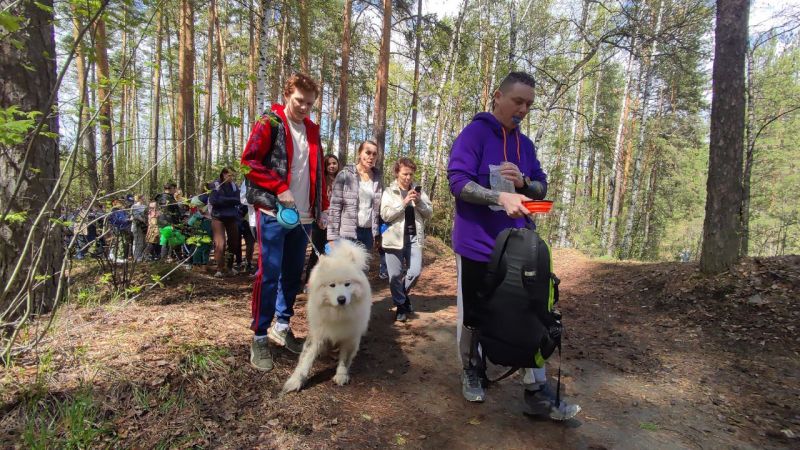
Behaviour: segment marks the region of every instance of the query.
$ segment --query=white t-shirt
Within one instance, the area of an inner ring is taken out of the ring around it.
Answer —
[[[303,122],[295,122],[290,119],[287,119],[293,143],[293,152],[291,166],[291,179],[289,188],[295,200],[296,207],[300,215],[301,223],[306,224],[313,222],[313,216],[311,212],[311,208],[309,196],[310,190],[310,181],[309,158],[310,151],[306,133],[306,129]]]
[[[359,181],[359,193],[358,197],[359,201],[358,210],[358,227],[367,228],[372,228],[372,222],[373,196],[374,195],[373,188],[373,182],[370,180],[366,181]]]

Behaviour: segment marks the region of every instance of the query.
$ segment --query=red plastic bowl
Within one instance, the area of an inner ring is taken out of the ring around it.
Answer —
[[[553,201],[549,200],[542,200],[538,201],[531,201],[523,202],[523,205],[528,209],[530,213],[548,213],[552,209]]]

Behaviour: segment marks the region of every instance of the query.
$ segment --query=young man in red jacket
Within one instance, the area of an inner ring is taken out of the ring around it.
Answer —
[[[255,334],[251,349],[250,362],[257,369],[267,371],[272,370],[273,362],[268,340],[295,353],[300,353],[303,344],[294,337],[289,325],[295,298],[301,287],[301,278],[310,226],[328,206],[319,127],[308,118],[312,107],[320,92],[318,84],[306,74],[295,73],[288,80],[284,88],[284,105],[276,104],[256,122],[242,155],[242,165],[249,167],[247,195],[248,201],[255,206],[257,238],[260,254],[251,304],[253,319],[251,327]],[[277,221],[276,214],[279,202],[283,207],[296,207],[302,224],[288,230]]]

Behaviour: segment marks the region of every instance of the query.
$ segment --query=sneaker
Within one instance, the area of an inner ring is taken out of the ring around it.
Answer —
[[[405,303],[406,309],[408,313],[413,313],[415,312],[412,304],[410,296],[406,295],[406,299]]]
[[[389,278],[389,276],[387,272],[385,272],[381,271],[380,273],[379,271],[379,278],[385,280]]]
[[[581,410],[580,406],[575,404],[569,404],[561,398],[559,405],[556,404],[556,393],[546,382],[539,390],[533,391],[525,389],[524,394],[524,401],[528,409],[525,414],[533,416],[544,417],[548,417],[553,420],[562,421],[571,419],[577,415]]]
[[[462,393],[465,399],[470,402],[483,402],[485,398],[485,391],[482,385],[478,369],[474,367],[470,367],[463,370],[462,377]]]
[[[220,271],[217,271],[214,275],[215,278],[223,278],[224,274]]]
[[[271,371],[273,368],[273,360],[267,339],[253,339],[250,351],[250,362],[252,366],[258,370],[265,371]]]
[[[398,307],[397,311],[396,312],[395,321],[400,322],[405,322],[409,319],[407,313],[400,308]]]
[[[229,272],[232,276],[237,276],[239,273],[236,268],[231,268]]]
[[[274,325],[268,329],[267,337],[275,344],[282,347],[295,354],[300,354],[303,346],[303,342],[294,337],[294,336],[290,328],[286,328],[281,331],[276,331]]]

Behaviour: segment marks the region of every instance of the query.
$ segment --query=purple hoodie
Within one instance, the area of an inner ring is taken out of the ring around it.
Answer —
[[[510,132],[506,131],[505,143],[506,147],[504,152],[504,129],[498,120],[490,113],[478,113],[469,125],[465,127],[453,143],[448,168],[448,176],[451,193],[456,197],[455,218],[452,237],[454,249],[457,254],[476,261],[488,262],[497,236],[502,230],[513,227],[521,228],[526,225],[526,218],[512,219],[503,211],[492,211],[488,206],[472,204],[459,199],[460,192],[469,181],[474,181],[486,188],[490,188],[489,175],[489,165],[499,165],[506,160],[517,165],[523,174],[533,180],[543,182],[547,187],[547,178],[536,155],[536,150],[531,140],[520,131],[518,127]]]

